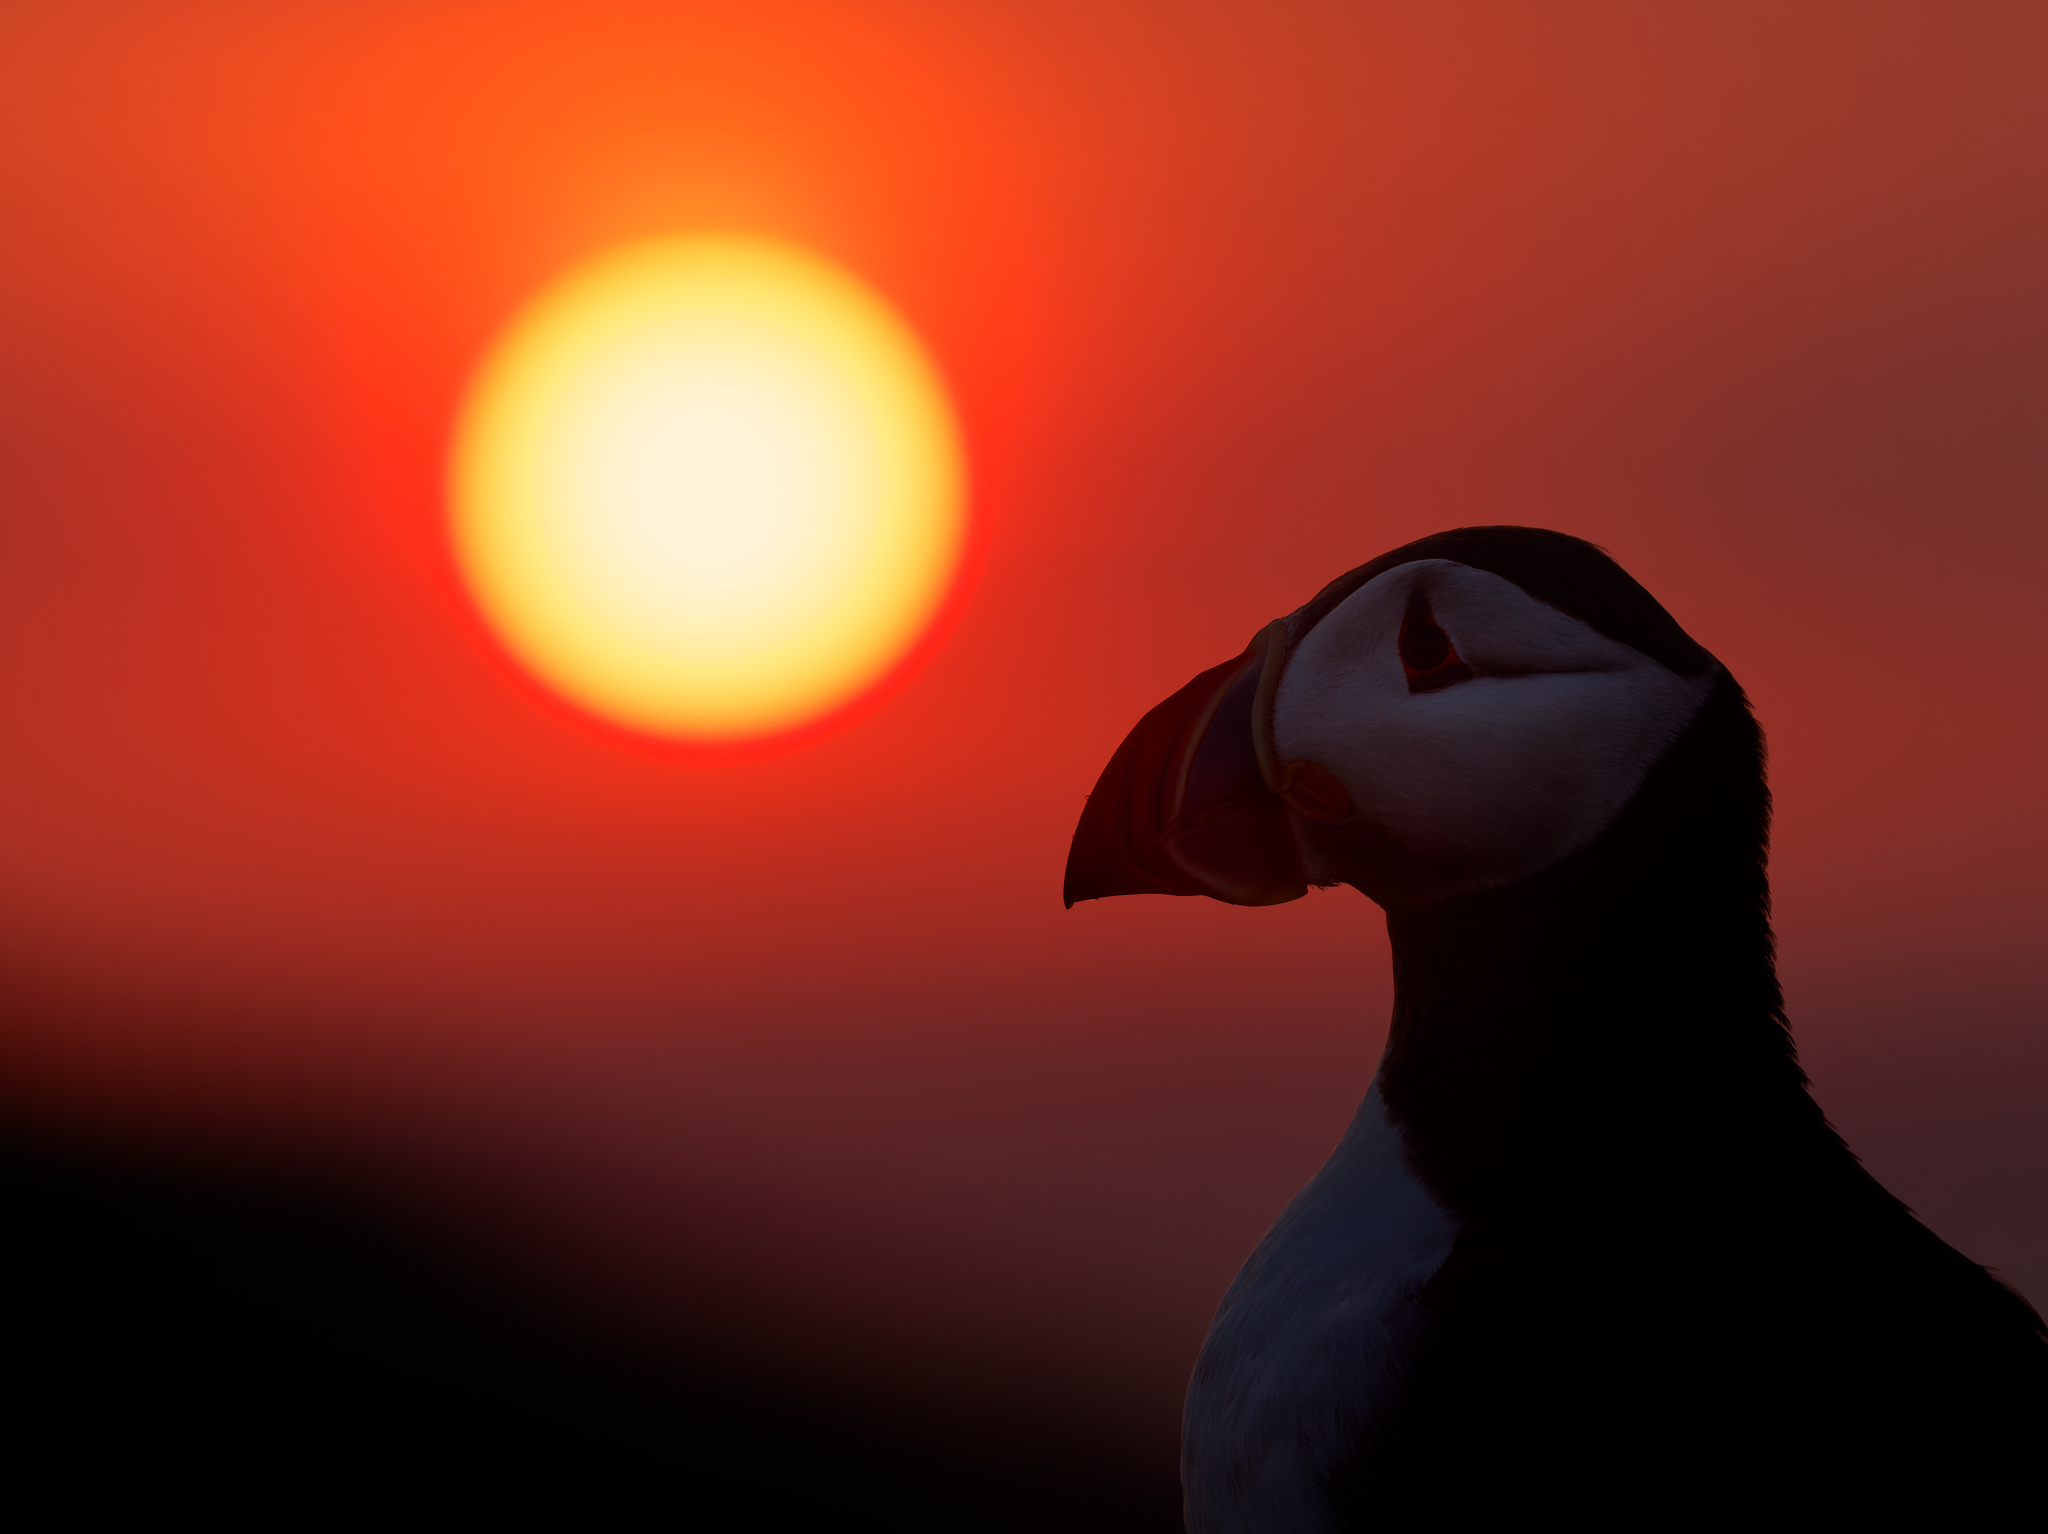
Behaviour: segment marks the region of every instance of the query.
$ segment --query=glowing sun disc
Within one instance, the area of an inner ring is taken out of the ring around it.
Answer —
[[[461,407],[451,459],[452,530],[458,563],[475,601],[508,650],[553,689],[594,714],[645,733],[706,741],[734,741],[791,730],[852,700],[894,666],[929,626],[956,572],[964,538],[963,461],[957,426],[943,384],[912,330],[875,292],[827,260],[788,245],[733,235],[650,240],[611,251],[564,275],[516,313],[484,359]]]

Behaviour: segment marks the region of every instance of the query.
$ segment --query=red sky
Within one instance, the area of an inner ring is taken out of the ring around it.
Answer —
[[[1059,908],[1065,842],[1093,776],[1137,714],[1344,569],[1417,534],[1474,521],[1547,524],[1604,543],[1748,686],[1772,743],[1779,934],[1794,1024],[1824,1104],[1873,1168],[1944,1235],[2048,1301],[2048,1039],[2043,1025],[2044,506],[2048,506],[2048,16],[2025,4],[1079,5],[17,4],[0,21],[0,916],[5,1082],[16,1107],[110,1134],[203,1135],[259,1155],[309,1149],[403,1185],[449,1228],[481,1229],[641,1335],[719,1351],[822,1401],[884,1381],[913,1415],[943,1400],[970,1436],[1014,1409],[1047,1441],[1162,1457],[1206,1316],[1251,1241],[1332,1144],[1371,1073],[1390,995],[1378,911],[1347,891],[1257,912],[1158,898]],[[763,761],[705,764],[585,725],[508,671],[461,604],[441,541],[440,461],[457,388],[496,325],[548,276],[616,240],[689,227],[737,227],[811,242],[887,292],[931,341],[965,412],[983,554],[955,626],[901,688],[830,738]]]

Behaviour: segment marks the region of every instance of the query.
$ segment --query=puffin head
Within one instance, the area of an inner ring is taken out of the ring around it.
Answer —
[[[1203,673],[1140,720],[1103,772],[1077,826],[1065,878],[1065,903],[1132,892],[1201,895],[1244,906],[1291,901],[1312,885],[1350,884],[1392,911],[1419,910],[1458,895],[1516,882],[1553,866],[1599,837],[1630,801],[1659,757],[1690,728],[1723,672],[1646,590],[1594,544],[1547,530],[1505,526],[1457,529],[1404,545],[1338,578],[1298,611],[1265,627],[1241,655]]]

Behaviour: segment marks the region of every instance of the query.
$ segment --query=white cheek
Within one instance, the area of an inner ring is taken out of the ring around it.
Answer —
[[[1598,835],[1633,795],[1653,761],[1689,721],[1698,704],[1691,687],[1668,672],[1649,673],[1643,670],[1481,677],[1436,693],[1403,696],[1354,739],[1324,745],[1360,809],[1419,857],[1460,866],[1488,882],[1512,879],[1548,866]]]
[[[1658,757],[1687,728],[1712,685],[1712,677],[1684,678],[1484,572],[1434,562],[1390,571],[1356,594],[1307,636],[1283,677],[1274,715],[1275,742],[1282,760],[1313,759],[1340,778],[1357,814],[1333,826],[1297,825],[1312,879],[1353,883],[1382,900],[1427,899],[1518,879],[1552,865],[1598,836],[1629,801]],[[1481,675],[1434,692],[1409,692],[1395,642],[1409,594],[1419,583],[1428,590],[1440,622],[1474,663],[1522,674]],[[1406,857],[1400,868],[1370,849],[1390,843]]]

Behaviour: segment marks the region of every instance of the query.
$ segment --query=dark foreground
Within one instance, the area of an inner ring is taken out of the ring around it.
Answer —
[[[753,1530],[855,1526],[907,1531],[1178,1530],[1178,1509],[1149,1488],[1080,1477],[1057,1466],[1010,1464],[819,1420],[579,1337],[340,1200],[214,1173],[108,1160],[13,1136],[0,1141],[0,1216],[4,1222],[9,1504],[60,1509],[59,1524],[114,1510],[180,1511],[280,1523],[429,1512],[511,1512],[572,1526]]]

